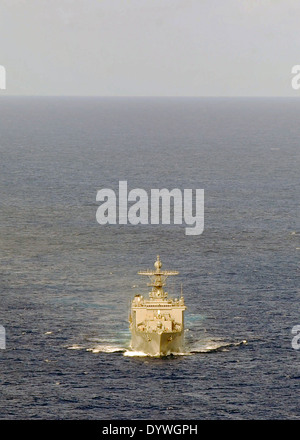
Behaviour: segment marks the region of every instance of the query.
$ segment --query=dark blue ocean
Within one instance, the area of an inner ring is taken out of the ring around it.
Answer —
[[[0,97],[0,323],[6,329],[6,349],[0,349],[0,419],[145,419],[149,420],[218,419],[300,419],[300,351],[292,347],[292,327],[300,324],[299,303],[300,99],[134,98],[34,98]],[[147,296],[146,280],[137,274],[138,270],[152,267],[158,253],[166,269],[177,270],[181,273],[169,281],[170,296],[179,296],[181,282],[186,304],[186,350],[180,355],[159,359],[133,355],[129,350],[128,312],[131,299],[138,292]],[[205,189],[205,226],[202,235],[186,236],[183,225],[99,225],[96,220],[96,193],[101,188],[117,189],[121,180],[128,181],[128,188]]]

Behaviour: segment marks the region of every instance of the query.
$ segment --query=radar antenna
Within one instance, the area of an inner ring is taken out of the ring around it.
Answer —
[[[176,271],[161,270],[162,264],[161,260],[159,255],[157,255],[157,259],[154,264],[155,270],[147,270],[138,272],[139,275],[147,275],[150,279],[150,283],[147,285],[152,287],[152,291],[149,293],[150,298],[157,299],[163,299],[167,298],[167,292],[164,291],[163,286],[165,286],[167,277],[180,274]]]

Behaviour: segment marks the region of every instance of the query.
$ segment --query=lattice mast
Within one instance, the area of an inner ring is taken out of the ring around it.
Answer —
[[[178,275],[180,272],[174,271],[161,270],[162,264],[159,254],[155,263],[154,264],[155,270],[147,270],[138,272],[139,275],[144,275],[148,276],[151,282],[147,284],[153,288],[149,295],[151,299],[166,299],[168,295],[163,288],[166,284],[166,280],[168,276]]]

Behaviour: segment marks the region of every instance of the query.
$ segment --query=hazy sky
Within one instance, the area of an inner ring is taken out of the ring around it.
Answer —
[[[0,65],[5,66],[7,78],[5,91],[0,91],[0,95],[48,95],[157,96],[300,96],[300,92],[291,88],[291,67],[300,63],[300,0],[0,0]]]

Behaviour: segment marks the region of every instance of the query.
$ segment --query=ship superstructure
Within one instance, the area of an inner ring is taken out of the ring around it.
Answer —
[[[131,305],[130,317],[129,318],[131,334],[132,334],[131,345],[132,350],[145,353],[151,356],[166,356],[172,353],[179,353],[183,351],[184,347],[184,312],[186,308],[182,294],[182,288],[180,299],[174,299],[168,298],[168,294],[164,289],[167,277],[177,275],[178,271],[169,271],[161,270],[162,263],[159,256],[154,264],[155,270],[138,271],[138,274],[148,276],[151,282],[147,284],[153,288],[149,293],[149,299],[145,299],[142,295],[135,295]]]

